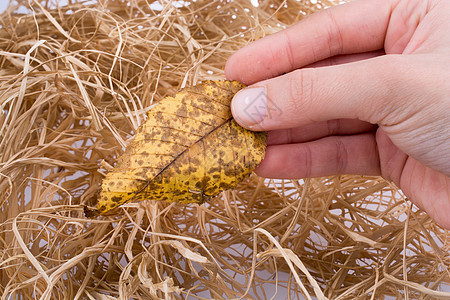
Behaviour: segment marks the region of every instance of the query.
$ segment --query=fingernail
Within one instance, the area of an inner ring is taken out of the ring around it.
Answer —
[[[263,121],[267,114],[267,98],[266,91],[265,87],[261,86],[255,86],[241,90],[234,96],[231,107],[234,118],[243,125],[246,125],[246,127],[251,128],[255,125]]]

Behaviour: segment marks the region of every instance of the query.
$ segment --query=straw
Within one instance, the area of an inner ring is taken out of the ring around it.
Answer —
[[[88,219],[83,216],[83,205],[94,206],[101,181],[121,153],[154,104],[183,87],[208,79],[224,79],[223,69],[227,58],[238,49],[257,39],[280,30],[333,3],[326,1],[262,1],[256,6],[249,1],[120,1],[110,0],[88,1],[20,1],[12,2],[0,18],[0,291],[3,299],[288,299],[314,298],[343,299],[378,299],[386,296],[430,299],[450,297],[448,290],[450,278],[449,233],[438,226],[422,211],[412,205],[394,185],[378,177],[340,176],[302,180],[271,180],[253,176],[231,191],[227,191],[204,205],[186,205],[149,201],[130,203],[122,207],[117,215]]]

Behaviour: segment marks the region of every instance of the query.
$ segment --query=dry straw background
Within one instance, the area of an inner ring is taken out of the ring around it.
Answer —
[[[389,295],[396,298],[423,299],[447,298],[450,278],[449,233],[438,226],[424,213],[412,206],[392,184],[375,177],[345,176],[300,180],[265,180],[254,176],[232,191],[228,191],[205,205],[185,205],[149,201],[125,205],[116,216],[85,219],[82,205],[95,205],[95,196],[104,175],[127,144],[153,104],[184,86],[206,79],[224,79],[223,64],[233,52],[252,41],[277,31],[332,3],[325,1],[260,1],[257,7],[247,1],[156,1],[144,0],[54,1],[13,1],[0,18],[0,291],[3,299],[237,299],[300,299],[304,298],[356,299],[379,299]]]

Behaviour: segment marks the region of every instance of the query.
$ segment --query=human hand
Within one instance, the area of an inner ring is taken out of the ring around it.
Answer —
[[[261,176],[275,178],[290,178],[313,177],[342,174],[380,175],[398,185],[409,198],[444,228],[450,229],[450,13],[450,1],[396,0],[360,0],[321,11],[306,18],[292,27],[254,42],[235,53],[227,62],[225,70],[228,79],[238,80],[251,86],[238,92],[232,103],[232,113],[239,124],[250,129],[269,131],[268,144],[265,158],[255,172]]]

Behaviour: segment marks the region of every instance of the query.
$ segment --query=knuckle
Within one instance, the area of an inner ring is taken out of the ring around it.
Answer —
[[[285,52],[287,60],[290,70],[294,70],[295,68],[295,63],[294,52],[291,39],[288,35],[287,31],[282,31],[284,38]]]
[[[332,10],[324,10],[323,12],[326,17],[329,21],[324,23],[328,25],[327,28],[328,32],[327,36],[329,49],[329,54],[331,57],[337,55],[342,54],[344,51],[344,46],[343,39],[339,24],[338,23],[335,18],[335,16]]]
[[[303,147],[298,147],[299,151],[301,151],[301,152],[298,157],[302,157],[302,167],[303,171],[302,172],[303,176],[301,177],[310,178],[313,173],[313,154],[310,145],[304,143]]]
[[[409,113],[411,109],[416,108],[414,101],[410,101],[415,98],[418,86],[420,88],[420,82],[414,82],[414,78],[417,78],[416,74],[421,73],[412,67],[411,62],[400,55],[393,54],[383,57],[376,61],[377,65],[373,65],[372,81],[371,86],[376,88],[376,93],[377,97],[365,102],[365,109],[359,110],[359,118],[374,124],[378,124],[382,126],[389,126],[393,124],[401,123],[410,117]]]
[[[314,69],[305,69],[303,70],[297,70],[292,73],[289,79],[289,83],[288,108],[292,113],[306,112],[309,110],[314,102],[314,82],[316,81]]]
[[[348,160],[348,154],[346,146],[340,138],[334,138],[335,145],[336,149],[335,155],[336,169],[336,173],[339,174],[344,174],[347,168]]]

